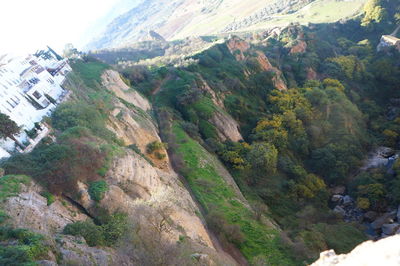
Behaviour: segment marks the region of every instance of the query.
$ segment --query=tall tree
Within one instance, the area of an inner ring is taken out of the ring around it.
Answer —
[[[386,14],[386,10],[381,6],[381,0],[368,0],[365,5],[364,8],[364,17],[361,24],[363,26],[368,26],[372,23],[374,22],[376,23],[380,23],[384,18]]]
[[[13,140],[17,145],[23,149],[25,147],[13,136],[16,134],[20,132],[21,128],[12,120],[10,118],[8,115],[1,113],[0,114],[0,138],[7,138],[7,137]]]

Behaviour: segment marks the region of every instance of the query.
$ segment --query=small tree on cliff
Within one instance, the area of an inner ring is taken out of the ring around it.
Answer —
[[[11,120],[9,116],[2,113],[0,113],[0,138],[6,139],[7,137],[13,140],[19,147],[24,148],[24,146],[13,136],[16,134],[20,132],[20,127],[12,120]]]

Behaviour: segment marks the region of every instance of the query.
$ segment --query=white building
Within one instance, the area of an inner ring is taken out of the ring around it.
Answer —
[[[383,51],[391,47],[395,47],[399,52],[400,50],[400,39],[392,35],[383,35],[381,38],[380,42],[377,47],[377,50],[378,52]]]
[[[4,149],[0,147],[0,159],[3,158],[11,157],[10,156],[10,154]]]
[[[21,134],[15,137],[22,142],[26,141],[27,137],[24,131],[28,131],[34,128],[36,123],[42,121],[43,117],[50,115],[55,108],[55,106],[66,93],[62,86],[66,76],[71,70],[66,60],[57,60],[55,55],[48,51],[46,52],[42,51],[34,55],[29,55],[25,57],[13,57],[9,55],[0,56],[0,112],[6,114],[22,128]],[[16,148],[12,141],[7,139],[0,142],[0,147],[6,150],[5,152],[0,149],[0,158],[7,156],[7,151],[12,151]]]

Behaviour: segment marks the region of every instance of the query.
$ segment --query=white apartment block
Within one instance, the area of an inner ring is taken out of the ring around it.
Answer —
[[[44,116],[49,116],[66,92],[62,87],[65,77],[71,70],[66,60],[57,60],[57,56],[48,51],[46,52],[42,51],[34,55],[29,55],[25,57],[13,57],[9,55],[0,56],[0,112],[6,114],[22,128],[21,134],[15,137],[22,142],[27,141],[27,136],[25,130],[29,131],[35,127],[35,123],[41,122]],[[0,140],[0,158],[9,156],[9,152],[15,151],[15,145],[10,139]]]

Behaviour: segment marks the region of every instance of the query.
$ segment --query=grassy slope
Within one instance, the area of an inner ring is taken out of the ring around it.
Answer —
[[[178,124],[173,125],[173,131],[179,145],[178,151],[185,161],[188,170],[185,176],[194,194],[202,207],[208,210],[214,206],[221,212],[226,220],[230,223],[239,225],[245,240],[239,247],[244,256],[251,261],[255,257],[261,255],[266,257],[269,265],[289,265],[293,264],[289,257],[285,252],[280,243],[277,231],[269,228],[254,219],[252,212],[236,199],[236,195],[234,191],[219,174],[210,160],[216,160],[197,142],[190,138]]]
[[[101,84],[101,76],[104,70],[105,70],[110,67],[106,64],[105,64],[98,62],[88,62],[86,63],[82,61],[79,60],[74,62],[72,66],[75,73],[80,76],[80,78],[84,81],[86,86],[93,88],[94,88]]]
[[[326,23],[339,21],[341,19],[345,19],[350,18],[360,13],[364,4],[365,4],[366,0],[341,1],[333,0],[319,0],[292,14],[276,16],[274,19],[260,23],[254,25],[250,27],[242,30],[249,31],[254,30],[263,29],[267,27],[282,26],[288,25],[290,23],[297,22],[302,24],[313,23]]]

